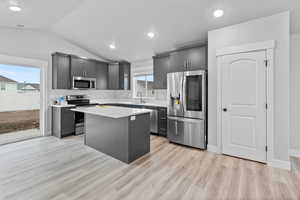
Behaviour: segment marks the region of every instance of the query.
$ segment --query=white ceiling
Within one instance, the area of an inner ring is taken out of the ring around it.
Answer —
[[[97,55],[101,55],[110,58],[133,60],[149,58],[155,53],[169,50],[185,44],[197,41],[202,42],[206,41],[207,31],[238,23],[252,19],[275,14],[283,11],[290,10],[292,19],[291,28],[291,33],[300,32],[300,0],[179,0],[65,0],[33,0],[19,1],[22,11],[18,13],[14,13],[8,10],[9,0],[0,0],[0,26],[11,27],[15,27],[19,24],[24,24],[26,28],[41,29],[54,32]],[[216,19],[212,17],[212,11],[218,8],[224,9],[224,17]],[[148,31],[152,31],[156,33],[157,37],[153,40],[148,39],[146,35]],[[107,47],[111,42],[115,42],[117,49],[111,50]]]

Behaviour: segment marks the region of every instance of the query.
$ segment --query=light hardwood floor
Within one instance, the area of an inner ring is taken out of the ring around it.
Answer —
[[[176,200],[210,199],[214,200],[223,199],[233,200],[238,199],[300,199],[300,177],[298,172],[276,169],[254,162],[185,147],[169,143],[165,138],[152,136],[151,141],[151,153],[129,165],[123,163],[83,145],[82,137],[73,137],[61,140],[53,137],[38,138],[13,144],[5,145],[0,147],[0,199],[8,200],[12,199],[25,200],[71,200],[75,199],[92,200],[114,200],[118,199],[143,200],[151,199]],[[295,170],[300,162],[295,162]]]

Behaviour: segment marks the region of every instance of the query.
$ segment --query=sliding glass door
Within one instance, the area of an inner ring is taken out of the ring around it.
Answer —
[[[41,72],[39,68],[23,66],[0,64],[0,145],[28,139],[41,136],[40,125],[40,102],[41,98],[40,77]]]

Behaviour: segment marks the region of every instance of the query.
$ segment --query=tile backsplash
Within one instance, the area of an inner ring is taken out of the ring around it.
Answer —
[[[155,92],[155,99],[157,100],[166,101],[167,99],[167,90],[165,89],[156,89]]]
[[[132,92],[131,90],[125,91],[127,90],[50,90],[50,96],[49,94],[51,104],[61,96],[72,95],[86,95],[89,99],[93,100],[98,99],[129,99],[133,98]],[[155,100],[162,101],[166,101],[167,99],[167,90],[161,89],[157,90],[155,90]]]
[[[49,95],[51,104],[61,96],[72,95],[86,95],[87,97],[88,98],[92,100],[95,99],[127,99],[132,98],[132,91],[128,90],[129,91],[121,90],[51,90]]]

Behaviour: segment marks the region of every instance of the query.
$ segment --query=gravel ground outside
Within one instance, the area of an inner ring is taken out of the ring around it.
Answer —
[[[39,110],[25,110],[27,111],[22,111],[4,112],[0,112],[0,134],[18,131],[23,130],[31,129],[35,128],[39,128]]]

